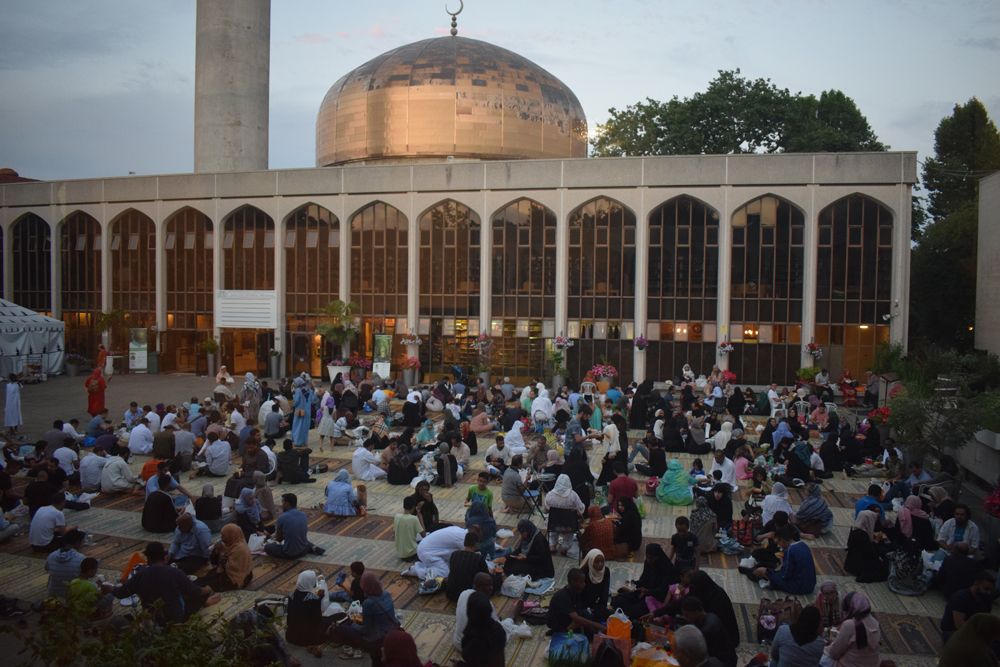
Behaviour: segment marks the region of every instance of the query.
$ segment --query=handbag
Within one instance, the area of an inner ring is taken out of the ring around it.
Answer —
[[[794,624],[801,613],[802,607],[798,600],[791,597],[772,599],[764,598],[760,601],[757,618],[757,642],[768,642],[772,641],[779,626],[783,623]]]
[[[631,641],[632,627],[632,623],[628,616],[619,607],[613,614],[608,617],[606,634],[611,638]]]
[[[647,479],[645,486],[645,495],[655,497],[657,489],[659,485],[659,477],[651,477]]]
[[[597,633],[594,637],[590,647],[594,665],[606,666],[617,665],[623,667],[629,664],[631,655],[631,639],[614,638],[602,633]]]

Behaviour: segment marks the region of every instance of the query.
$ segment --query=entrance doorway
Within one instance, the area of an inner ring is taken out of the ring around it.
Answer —
[[[273,331],[269,329],[223,329],[221,333],[221,363],[227,366],[232,375],[241,375],[251,371],[260,377],[267,377],[269,372],[268,366],[269,352],[273,347],[274,343]]]
[[[323,364],[325,359],[333,359],[332,344],[326,344],[320,335],[311,332],[289,332],[289,352],[288,362],[293,374],[305,372],[314,377],[322,377],[325,372]]]

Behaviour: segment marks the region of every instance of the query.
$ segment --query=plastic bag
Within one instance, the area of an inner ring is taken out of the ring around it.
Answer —
[[[514,598],[521,598],[524,594],[529,580],[529,576],[523,576],[513,575],[506,578],[502,585],[500,593],[504,596]]]
[[[347,613],[350,620],[356,623],[360,623],[363,619],[363,615],[361,602],[354,600],[348,608]]]
[[[570,632],[566,633],[556,632],[551,637],[548,656],[550,664],[557,661],[567,665],[571,661],[575,661],[582,665],[586,665],[590,659],[589,642],[584,634]]]
[[[518,624],[511,618],[505,618],[501,624],[503,626],[507,636],[508,641],[519,638],[530,639],[533,635],[531,628],[527,623]]]
[[[645,519],[647,515],[647,511],[645,505],[641,496],[634,498],[635,505],[641,518]]]
[[[616,639],[631,639],[632,623],[628,616],[619,607],[607,620],[607,629],[606,634],[610,637]]]

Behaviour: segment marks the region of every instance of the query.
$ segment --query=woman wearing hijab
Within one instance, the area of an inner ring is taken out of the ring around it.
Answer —
[[[582,606],[589,611],[591,620],[604,622],[609,614],[608,606],[609,600],[611,575],[606,565],[605,555],[599,550],[593,549],[586,553],[579,566],[584,572],[586,579],[586,585],[582,593]]]
[[[703,570],[697,570],[687,576],[689,589],[687,595],[698,599],[702,602],[705,612],[713,613],[720,619],[725,630],[725,635],[730,641],[733,648],[739,645],[740,639],[740,632],[736,614],[732,602],[725,590],[721,587]],[[667,614],[680,615],[683,598],[679,598],[652,612],[653,617],[659,617]]]
[[[718,529],[718,521],[714,512],[709,508],[708,499],[700,494],[695,500],[695,506],[690,516],[690,532],[696,536],[698,543],[697,550],[699,554],[707,554],[715,551],[717,547],[716,536]]]
[[[407,394],[402,410],[403,416],[403,426],[415,429],[420,427],[423,417],[421,394],[417,391],[413,389]]]
[[[241,589],[249,585],[252,580],[252,556],[242,532],[236,524],[230,523],[222,527],[220,542],[216,543],[211,552],[210,559],[213,568],[211,572],[197,581],[197,586],[210,586],[214,592],[221,592]]]
[[[537,428],[550,428],[554,419],[554,406],[551,400],[547,389],[541,389],[538,394],[537,398],[532,401],[529,413],[533,422]]]
[[[670,586],[680,581],[679,572],[662,548],[658,543],[648,543],[645,549],[645,558],[642,571],[638,580],[631,581],[633,588],[621,588],[612,600],[611,608],[621,608],[632,619],[637,619],[647,614],[651,609],[661,605],[666,597]]]
[[[820,448],[819,454],[823,464],[824,470],[827,474],[834,472],[842,471],[844,467],[843,457],[839,443],[840,441],[840,435],[838,431],[832,431],[826,437]]]
[[[773,486],[770,494],[765,497],[762,506],[762,520],[764,524],[768,523],[774,516],[775,512],[780,511],[785,511],[791,518],[794,513],[788,499],[788,492],[786,486],[780,482],[776,482]]]
[[[294,445],[298,447],[303,447],[307,445],[308,437],[312,416],[311,395],[306,382],[302,377],[296,377],[292,384],[294,389],[292,406],[293,418],[290,435]]]
[[[804,665],[819,665],[824,651],[825,642],[821,635],[820,612],[816,607],[810,605],[803,608],[797,620],[791,624],[782,624],[778,629],[773,640],[770,652],[772,667],[798,667]]]
[[[247,372],[239,396],[242,405],[248,406],[246,414],[253,415],[258,414],[261,402],[262,390],[260,383],[252,372]]]
[[[725,420],[721,425],[719,430],[714,437],[714,450],[717,451],[721,450],[725,451],[732,438],[733,432],[733,423]]]
[[[331,447],[335,446],[334,435],[334,431],[336,419],[336,401],[332,391],[327,391],[323,396],[320,402],[320,409],[321,415],[317,430],[319,435],[320,443],[319,451],[323,451],[326,438],[329,438]]]
[[[572,484],[570,478],[565,474],[560,474],[557,478],[551,491],[546,494],[543,500],[543,507],[546,512],[553,508],[561,509],[574,510],[578,515],[582,517],[586,508],[579,496],[572,488]],[[550,543],[554,536],[550,535]]]
[[[787,438],[794,442],[795,437],[788,420],[784,420],[778,423],[771,435],[771,444],[775,447],[783,440]]]
[[[936,551],[938,547],[935,536],[935,532],[929,516],[924,510],[922,501],[918,496],[909,495],[898,512],[893,536],[897,542],[902,543],[913,540],[921,550]]]
[[[786,483],[790,483],[794,480],[800,480],[803,482],[809,482],[813,481],[813,472],[811,468],[811,461],[812,449],[810,444],[806,441],[801,440],[789,444],[789,451],[785,458],[786,468],[784,479]]]
[[[310,653],[317,657],[322,656],[322,645],[328,641],[327,630],[332,622],[332,616],[322,616],[329,603],[325,581],[321,581],[314,570],[305,570],[298,575],[295,592],[288,598],[285,640],[290,644],[307,647]]]
[[[88,412],[93,418],[99,415],[105,410],[105,391],[107,387],[107,382],[103,375],[103,367],[97,366],[84,382],[84,386],[88,397]]]
[[[244,533],[244,539],[248,540],[252,534],[263,532],[267,530],[263,523],[261,513],[260,506],[256,500],[253,488],[244,488],[240,491],[240,495],[235,504],[236,518],[236,523]]]
[[[870,603],[864,592],[856,591],[846,594],[843,603],[844,620],[839,629],[838,635],[826,649],[825,653],[836,667],[860,667],[877,666],[880,662],[878,648],[881,637],[879,622],[871,615]]]
[[[580,497],[585,506],[589,506],[595,479],[587,461],[586,454],[582,448],[576,447],[571,449],[567,455],[561,471],[569,477],[573,487]]]
[[[516,528],[519,539],[519,543],[512,553],[506,559],[504,563],[504,572],[505,576],[516,575],[528,575],[534,580],[554,577],[554,567],[550,550],[544,537],[536,526],[529,519],[521,519],[518,523]]]
[[[728,483],[720,482],[714,485],[711,492],[705,496],[708,507],[715,516],[718,527],[727,532],[732,525],[733,516],[732,489]]]
[[[955,503],[948,493],[947,489],[942,486],[935,486],[930,488],[928,492],[931,498],[931,505],[933,513],[934,521],[940,529],[940,524],[954,517]]]
[[[350,475],[347,470],[342,468],[328,484],[325,491],[325,501],[323,509],[325,514],[337,517],[350,517],[357,516],[367,503],[362,502],[360,495],[352,486]]]
[[[425,663],[420,660],[415,642],[412,636],[402,629],[394,629],[386,634],[382,646],[382,667],[425,667]]]
[[[505,651],[507,637],[503,626],[493,618],[494,610],[489,598],[477,590],[469,596],[466,609],[468,621],[462,636],[461,646],[462,660],[459,664],[468,667],[502,667],[506,664]]]
[[[851,530],[847,542],[847,552],[844,564],[845,571],[854,576],[859,583],[867,583],[885,581],[888,577],[888,565],[882,559],[882,553],[877,545],[876,528],[879,514],[870,510],[864,510],[859,513]]]
[[[992,649],[994,644],[1000,640],[1000,617],[992,614],[979,613],[972,616],[952,635],[944,646],[939,657],[938,667],[970,667],[974,664],[978,667],[997,667],[1000,663]]]
[[[506,448],[510,451],[512,456],[526,453],[527,447],[523,439],[522,432],[525,424],[519,420],[513,422],[510,429],[504,434],[504,443]]]
[[[360,658],[362,651],[370,655],[373,667],[381,667],[382,645],[389,632],[399,628],[400,624],[396,615],[392,598],[382,587],[377,577],[367,570],[361,577],[360,585],[366,599],[362,602],[362,623],[348,621],[333,627],[330,632],[332,640],[346,645],[338,656],[343,659]]]
[[[228,519],[223,520],[222,503],[222,496],[215,496],[213,484],[204,484],[202,491],[201,496],[194,501],[195,514],[196,518],[206,524],[213,533],[219,532]]]
[[[497,529],[497,525],[485,503],[481,501],[474,501],[466,513],[465,522],[467,530],[477,526],[481,534],[478,549],[481,554],[489,560],[493,560],[495,553],[495,541]]]
[[[422,447],[430,444],[436,441],[437,437],[434,427],[434,422],[426,418],[416,436],[416,442],[417,446]]]
[[[175,529],[178,516],[172,495],[161,489],[169,488],[169,477],[165,482],[161,476],[161,484],[158,488],[147,495],[142,511],[141,524],[144,530],[155,533],[172,533]]]
[[[274,521],[277,517],[277,511],[275,505],[272,491],[267,484],[267,479],[265,473],[259,470],[253,472],[254,494],[255,498],[260,507],[261,517],[262,521]]]
[[[656,491],[656,496],[659,502],[670,505],[682,506],[692,504],[693,500],[692,490],[693,480],[677,459],[671,459],[668,464],[666,473],[661,478]]]
[[[806,498],[799,507],[795,515],[796,526],[802,533],[814,536],[818,536],[829,532],[833,522],[833,514],[828,505],[822,496],[821,486],[812,482],[808,487]]]
[[[623,496],[618,499],[615,508],[618,518],[615,522],[615,551],[626,555],[639,549],[642,543],[642,520],[633,498]]]
[[[448,442],[439,442],[437,450],[434,454],[435,468],[436,466],[435,484],[447,488],[451,488],[455,483],[457,479],[459,466],[456,458],[451,452]]]

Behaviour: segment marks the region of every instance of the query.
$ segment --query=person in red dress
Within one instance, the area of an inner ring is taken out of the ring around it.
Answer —
[[[97,366],[84,383],[88,396],[88,412],[92,417],[100,414],[105,408],[105,391],[107,386],[107,382],[103,376],[102,369]]]

